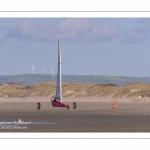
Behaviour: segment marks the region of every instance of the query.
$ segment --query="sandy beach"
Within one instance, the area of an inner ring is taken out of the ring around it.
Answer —
[[[150,98],[71,98],[73,99],[64,98],[62,101],[70,105],[70,109],[68,110],[65,108],[53,108],[50,103],[50,98],[38,97],[15,98],[11,98],[7,99],[6,97],[0,97],[0,132],[150,132]],[[42,108],[38,111],[36,106],[37,102],[42,102]],[[73,109],[72,105],[73,101],[77,103],[77,109]],[[113,110],[113,103],[114,99],[116,102],[117,108]]]
[[[123,97],[119,98],[109,97],[105,98],[107,97],[86,97],[70,98],[65,98],[67,97],[63,98],[63,102],[68,103],[75,102],[73,101],[80,102],[113,102],[115,100],[118,102],[150,102],[150,98],[146,97],[141,98],[137,97]],[[8,97],[0,97],[0,102],[4,103],[11,102],[50,102],[51,100],[51,96],[47,97],[26,97],[22,98],[14,97],[6,98]]]

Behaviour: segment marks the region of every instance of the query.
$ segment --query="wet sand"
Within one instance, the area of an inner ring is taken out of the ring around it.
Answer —
[[[64,99],[64,102],[70,105],[70,109],[68,110],[65,108],[55,108],[51,107],[49,98],[44,98],[37,97],[39,98],[25,98],[27,99],[19,98],[9,98],[11,99],[4,98],[0,98],[0,121],[1,123],[0,128],[0,132],[150,132],[150,99],[142,98],[98,98],[84,98]],[[42,100],[45,101],[41,104],[45,106],[40,109],[41,110],[37,110],[36,104]],[[117,108],[113,110],[113,103],[114,99],[116,100]],[[75,109],[71,106],[74,101],[77,103],[77,109]],[[18,119],[25,122],[23,123],[19,122]]]

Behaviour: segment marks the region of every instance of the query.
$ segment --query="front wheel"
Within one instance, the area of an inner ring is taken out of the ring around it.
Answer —
[[[38,111],[39,110],[41,106],[41,105],[38,101],[37,106]]]
[[[76,104],[77,103],[73,102],[73,108],[76,109]]]

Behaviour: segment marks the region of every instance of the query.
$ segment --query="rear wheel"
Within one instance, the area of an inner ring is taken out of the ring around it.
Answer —
[[[37,104],[37,109],[39,110],[41,106],[39,102]]]
[[[69,109],[69,105],[67,105],[67,109]]]
[[[76,102],[73,102],[73,108],[76,109]]]

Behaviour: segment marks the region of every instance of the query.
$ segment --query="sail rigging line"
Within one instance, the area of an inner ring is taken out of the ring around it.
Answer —
[[[41,105],[45,99],[48,92],[50,88],[53,81],[54,81],[55,76],[55,74],[50,82],[45,95],[43,99],[41,101]]]
[[[63,90],[64,92],[63,93],[67,93],[65,95],[66,97],[69,102],[70,103],[71,103],[70,99],[68,97],[67,92],[65,92],[65,86],[63,86]],[[63,95],[64,95],[65,94],[63,94]]]

